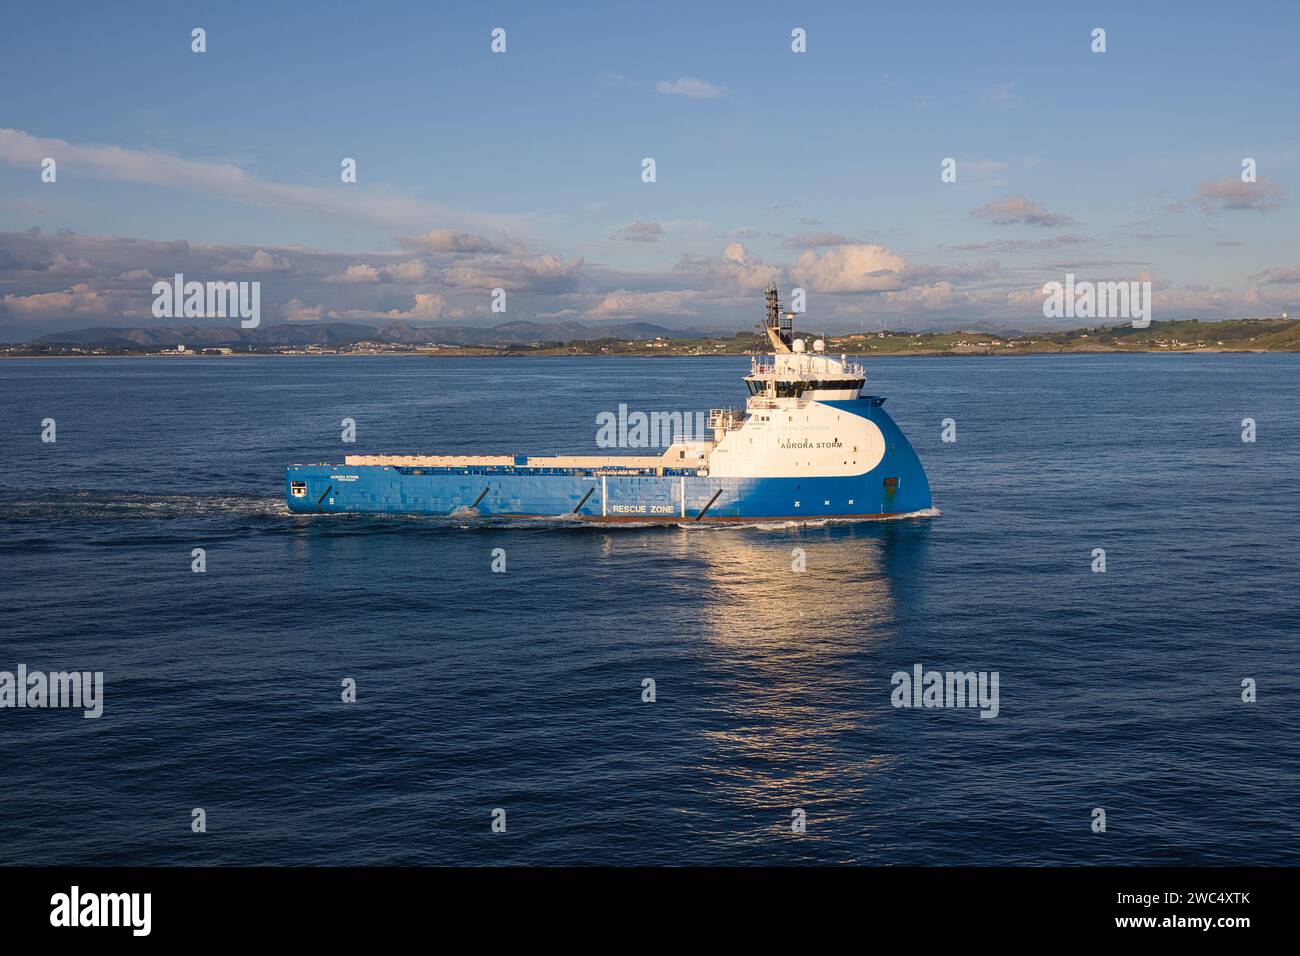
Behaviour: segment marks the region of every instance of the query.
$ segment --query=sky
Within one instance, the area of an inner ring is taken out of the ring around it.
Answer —
[[[1043,317],[1043,284],[1055,281],[1151,281],[1154,318],[1235,318],[1300,313],[1300,3],[1035,3],[891,5],[864,3],[426,3],[11,3],[0,18],[0,342],[82,327],[181,324],[153,317],[153,281],[182,273],[188,281],[260,281],[264,325],[283,321],[490,325],[505,321],[652,322],[666,327],[742,331],[761,319],[765,284],[805,290],[809,326],[820,329],[1029,328],[1086,324]],[[342,182],[343,159],[356,160],[356,182]],[[206,53],[192,51],[194,28],[206,30]],[[806,31],[806,53],[792,50],[794,29]],[[505,52],[491,50],[495,28],[505,30]],[[1093,52],[1095,28],[1105,29],[1105,52]],[[44,159],[54,159],[54,182],[42,181]],[[1254,182],[1243,182],[1243,160],[1254,159]],[[940,176],[947,158],[955,161],[955,182]],[[654,182],[643,181],[644,159],[654,159]]]

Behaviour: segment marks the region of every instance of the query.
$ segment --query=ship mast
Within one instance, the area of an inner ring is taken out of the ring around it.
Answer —
[[[793,312],[787,312],[783,314],[780,307],[779,291],[775,283],[771,283],[765,288],[766,315],[762,328],[776,353],[792,353],[793,333]]]

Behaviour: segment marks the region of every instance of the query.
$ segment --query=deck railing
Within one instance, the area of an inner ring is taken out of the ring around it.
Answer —
[[[744,414],[733,407],[729,406],[725,408],[715,408],[710,410],[708,416],[706,424],[709,429],[723,432],[740,427],[744,419]]]
[[[858,362],[847,361],[843,362],[839,370],[833,373],[818,372],[811,369],[794,371],[788,370],[778,372],[776,365],[759,358],[751,358],[751,376],[761,378],[775,378],[779,377],[786,379],[796,376],[814,379],[826,378],[828,374],[836,376],[842,375],[846,377],[866,378],[866,368]],[[813,358],[827,356],[812,355]]]

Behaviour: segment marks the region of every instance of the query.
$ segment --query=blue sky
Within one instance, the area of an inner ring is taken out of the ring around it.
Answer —
[[[1156,289],[1156,318],[1268,315],[1300,307],[1297,194],[1300,189],[1300,4],[1020,4],[895,6],[864,4],[424,4],[47,4],[9,7],[0,38],[0,340],[85,325],[152,324],[148,278],[183,270],[189,279],[260,278],[271,320],[483,323],[522,318],[657,322],[669,326],[745,328],[760,314],[762,283],[807,288],[809,311],[825,328],[1043,326],[1040,286],[1069,272],[1095,280],[1150,278]],[[507,315],[489,312],[492,287],[509,290]],[[57,159],[57,183],[40,182],[40,158]],[[357,159],[358,183],[340,182],[341,158]],[[206,28],[208,52],[191,53],[190,30]],[[939,181],[943,158],[957,159],[957,183]],[[792,28],[807,29],[807,53],[790,51]],[[1256,159],[1258,181],[1240,183],[1242,158]],[[506,53],[489,51],[492,28],[507,30]],[[641,182],[641,158],[655,158],[657,182]],[[1090,51],[1092,28],[1107,30],[1105,54]]]

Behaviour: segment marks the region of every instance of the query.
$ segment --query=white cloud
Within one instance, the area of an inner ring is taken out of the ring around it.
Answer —
[[[722,256],[724,272],[730,275],[742,289],[761,289],[780,278],[780,270],[778,266],[764,264],[760,258],[750,253],[742,243],[732,242],[724,250]]]
[[[270,182],[232,163],[191,160],[168,153],[130,149],[117,146],[75,144],[59,139],[38,137],[19,130],[0,127],[0,162],[36,168],[45,156],[57,159],[61,172],[68,169],[78,175],[192,191],[265,207],[297,209],[400,228],[411,228],[430,221],[462,220],[502,228],[517,228],[526,225],[528,217],[460,212],[356,184],[343,187],[326,188]]]
[[[693,77],[683,76],[671,81],[660,81],[656,86],[656,91],[662,94],[686,97],[696,99],[718,98],[726,96],[728,92],[725,88]]]
[[[588,318],[635,318],[647,316],[693,316],[699,314],[689,305],[700,294],[689,291],[635,292],[625,290],[618,290],[603,297],[601,301],[587,312]]]
[[[1289,309],[1300,308],[1300,265],[1287,267],[1270,267],[1249,276],[1250,280],[1260,285],[1247,289],[1245,294],[1248,302],[1252,304],[1279,306]]]
[[[84,273],[92,268],[89,262],[84,259],[71,260],[62,253],[57,253],[46,270],[49,274],[58,275],[64,275]]]
[[[951,282],[942,281],[931,284],[916,286],[894,292],[885,293],[883,298],[892,305],[907,306],[930,310],[949,308],[970,302],[971,298],[965,293],[957,291]]]
[[[379,282],[381,273],[377,267],[366,264],[353,264],[341,273],[328,276],[325,281],[330,283],[353,284]]]
[[[292,322],[319,321],[322,317],[322,306],[318,304],[310,307],[295,297],[284,304],[281,311],[283,320]]]
[[[400,282],[414,282],[426,278],[427,268],[425,263],[419,260],[408,260],[396,263],[380,266],[362,263],[349,265],[343,272],[327,276],[324,281],[336,284],[359,284],[376,283],[387,279]]]
[[[770,283],[779,281],[782,274],[781,267],[766,264],[739,242],[732,242],[726,246],[718,258],[683,256],[673,270],[678,273],[687,273],[701,277],[714,287],[729,288],[738,287],[743,290],[758,291]]]
[[[1252,281],[1274,284],[1300,284],[1300,265],[1288,267],[1270,267],[1249,276]]]
[[[499,287],[514,291],[567,292],[576,290],[584,259],[566,260],[551,253],[521,258],[493,257],[461,261],[444,271],[441,278],[446,285],[463,288],[491,289]]]
[[[417,237],[399,236],[393,240],[401,247],[425,252],[477,254],[499,253],[509,251],[514,246],[499,244],[482,236],[457,231],[450,229],[434,229]]]
[[[901,288],[904,283],[901,274],[908,264],[904,258],[883,246],[871,244],[839,246],[820,255],[812,251],[802,253],[792,272],[800,283],[816,291],[837,293],[889,291]]]
[[[220,265],[219,269],[236,272],[262,273],[286,272],[291,270],[291,263],[287,259],[279,257],[258,249],[248,260],[233,260]]]
[[[411,309],[380,311],[357,309],[330,311],[330,319],[384,319],[392,321],[428,321],[440,319],[448,311],[446,301],[442,295],[435,293],[416,293],[414,297],[414,303]]]
[[[1194,201],[1204,212],[1215,213],[1231,210],[1242,210],[1263,212],[1281,208],[1286,205],[1285,189],[1277,182],[1266,177],[1259,177],[1255,183],[1245,183],[1238,177],[1231,176],[1220,180],[1202,182],[1196,188]]]
[[[387,277],[396,281],[417,281],[425,278],[427,270],[425,263],[419,260],[409,260],[382,267],[380,271]]]
[[[415,302],[412,308],[406,312],[393,311],[387,314],[396,318],[422,318],[435,319],[441,316],[446,306],[445,300],[441,295],[434,293],[421,293],[415,295]]]
[[[1052,212],[1042,203],[1030,201],[1021,195],[1014,195],[987,204],[971,211],[971,217],[986,219],[998,225],[1025,224],[1053,228],[1069,224],[1074,221],[1067,215]]]
[[[25,296],[5,295],[1,301],[12,312],[21,318],[34,320],[49,319],[104,319],[113,312],[110,300],[92,289],[88,284],[79,283],[64,291],[41,293]]]

